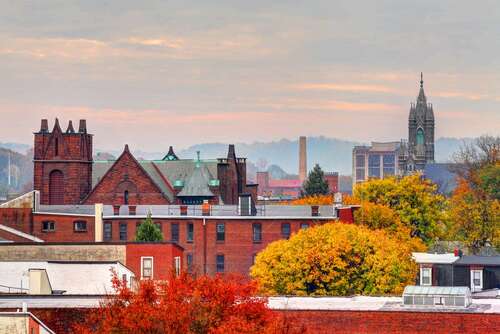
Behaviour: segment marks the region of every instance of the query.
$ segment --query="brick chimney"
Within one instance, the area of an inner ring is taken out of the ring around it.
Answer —
[[[299,139],[299,181],[304,182],[307,177],[307,141],[305,136],[300,136]]]
[[[48,125],[48,121],[47,119],[43,119],[42,118],[41,123],[40,133],[47,133],[49,132]]]
[[[86,121],[87,120],[83,119],[79,121],[79,128],[78,132],[81,133],[87,133]]]

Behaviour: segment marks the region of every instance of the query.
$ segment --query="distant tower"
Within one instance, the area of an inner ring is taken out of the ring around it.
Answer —
[[[11,152],[9,149],[8,154],[8,186],[10,189],[11,183]]]
[[[300,136],[299,139],[299,179],[302,183],[306,180],[307,176],[307,140],[305,136]]]
[[[80,120],[78,132],[76,132],[70,120],[66,131],[62,130],[57,119],[51,133],[48,127],[48,122],[45,118],[41,123],[40,131],[34,133],[34,189],[40,191],[40,204],[78,204],[90,192],[92,185],[92,135],[87,133],[86,120]]]
[[[411,104],[409,116],[408,129],[408,158],[407,169],[411,171],[414,170],[423,170],[426,163],[434,162],[434,134],[435,124],[432,104],[428,103],[424,92],[423,83],[423,75],[421,72],[420,89],[416,104]]]

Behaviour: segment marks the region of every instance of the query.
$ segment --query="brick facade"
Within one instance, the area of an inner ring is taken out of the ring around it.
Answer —
[[[169,204],[169,200],[163,195],[161,190],[151,179],[147,173],[129,151],[128,146],[125,146],[125,150],[103,177],[84,201],[84,204],[89,204],[102,203],[118,205],[125,204],[136,205],[145,204],[154,205]]]
[[[47,242],[91,242],[95,241],[95,231],[94,216],[81,215],[47,214],[43,214],[35,213],[33,216],[33,230],[32,235],[37,237]],[[86,230],[75,230],[75,222],[85,222]],[[44,222],[54,222],[54,230],[50,230],[44,229]]]
[[[40,131],[34,134],[34,188],[40,191],[41,198],[40,199],[41,204],[73,204],[78,203],[88,194],[91,189],[92,181],[92,135],[87,133],[85,120],[80,121],[80,127],[78,132],[75,132],[70,121],[68,128],[65,133],[61,129],[57,118],[52,132],[48,132],[48,125],[46,120],[42,120],[42,125]]]

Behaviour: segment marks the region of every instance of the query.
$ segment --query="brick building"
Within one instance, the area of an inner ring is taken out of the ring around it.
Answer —
[[[40,191],[40,204],[62,205],[91,204],[98,203],[119,205],[162,204],[200,204],[207,200],[211,203],[237,204],[241,194],[248,194],[255,201],[257,193],[257,185],[246,183],[246,159],[236,157],[234,145],[229,146],[227,157],[213,160],[190,159],[179,159],[171,147],[162,160],[137,160],[126,145],[122,154],[114,161],[94,161],[92,156],[93,148],[92,142],[93,136],[87,132],[86,121],[81,119],[76,132],[70,120],[66,132],[62,130],[58,120],[56,119],[53,129],[49,131],[48,120],[42,120],[40,130],[34,134],[34,189]]]
[[[10,202],[0,208],[0,238],[9,241],[39,243],[86,243],[129,242],[134,240],[138,226],[144,221],[148,212],[151,212],[153,221],[162,231],[164,239],[182,247],[182,259],[184,269],[194,272],[212,274],[219,272],[238,272],[246,275],[253,262],[255,255],[273,241],[286,238],[303,228],[334,221],[352,223],[354,207],[312,206],[256,205],[254,215],[246,215],[243,205],[209,205],[205,206],[191,205],[127,205],[117,206],[97,204],[93,205],[34,205],[32,209],[8,207]],[[37,203],[37,191],[25,196],[25,203]],[[24,206],[20,200],[17,205]]]

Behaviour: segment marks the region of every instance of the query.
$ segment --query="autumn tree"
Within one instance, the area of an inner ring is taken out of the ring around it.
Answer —
[[[141,223],[137,230],[136,235],[136,241],[145,242],[154,242],[163,240],[163,236],[161,231],[158,226],[155,225],[153,221],[151,216],[151,212],[148,212],[146,219]]]
[[[237,276],[217,276],[213,278],[205,276],[194,278],[186,273],[178,277],[172,277],[167,281],[160,281],[146,280],[140,281],[137,291],[130,290],[125,283],[115,276],[113,282],[117,294],[109,296],[101,305],[97,311],[90,313],[83,323],[77,324],[74,328],[74,333],[87,334],[93,333],[100,334],[170,334],[185,333],[189,334],[204,333],[294,333],[286,325],[281,318],[267,307],[267,302],[265,298],[255,297],[257,290],[256,284]]]
[[[319,165],[320,164],[316,164],[313,169],[313,170],[309,172],[308,177],[305,181],[303,185],[302,195],[306,197],[309,196],[321,195],[325,195],[329,193],[329,187],[327,181],[325,180],[324,173]]]
[[[417,173],[412,175],[400,178],[392,177],[393,178],[374,179],[358,184],[354,189],[353,200],[357,201],[362,207],[365,202],[383,205],[392,209],[398,216],[402,224],[409,228],[412,237],[416,236],[422,239],[424,242],[429,243],[442,236],[443,230],[448,218],[446,210],[446,199],[441,195],[437,193],[437,186],[429,180],[423,178]]]
[[[255,264],[251,269],[251,276],[257,279],[263,292],[269,294],[304,295],[318,295],[341,296],[359,294],[371,295],[401,293],[405,285],[413,283],[417,270],[416,264],[411,260],[411,247],[390,236],[385,230],[370,230],[368,227],[337,223],[328,223],[303,230],[294,235],[288,240],[282,240],[271,243],[261,252],[257,255]]]
[[[458,184],[450,201],[450,221],[448,235],[450,239],[463,241],[475,253],[479,253],[483,247],[493,246],[500,250],[500,137],[482,136],[470,144],[464,144],[455,156],[456,166],[455,170],[459,176]]]
[[[333,195],[329,194],[327,195],[315,195],[307,196],[292,200],[288,202],[284,202],[285,205],[332,205],[334,200]]]

